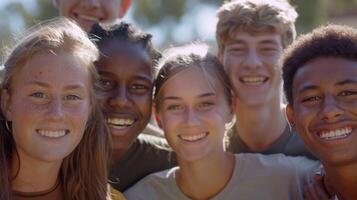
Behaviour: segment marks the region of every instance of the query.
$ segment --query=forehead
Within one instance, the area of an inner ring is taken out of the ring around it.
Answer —
[[[237,29],[239,30],[235,31],[227,41],[226,43],[227,47],[228,45],[237,44],[254,45],[262,43],[270,43],[282,46],[282,41],[280,33],[277,32],[272,30],[265,30],[267,31],[262,30],[258,31],[249,30]]]
[[[128,43],[122,42],[113,42],[111,43],[107,43],[100,47],[101,51],[101,56],[99,60],[96,64],[96,66],[100,74],[109,74],[116,77],[125,79],[137,76],[145,76],[152,79],[152,65],[151,58],[141,45],[137,44]]]
[[[27,82],[35,80],[49,82],[53,82],[66,84],[70,84],[83,82],[87,82],[89,79],[89,72],[81,63],[79,58],[71,54],[61,51],[55,54],[47,52],[39,52],[29,58],[24,66],[18,70],[14,76],[15,80],[25,82]]]
[[[296,91],[301,89],[310,85],[314,86],[318,86],[319,88],[323,88],[330,85],[337,85],[342,82],[348,80],[357,80],[357,61],[352,60],[343,58],[331,57],[321,57],[312,60],[300,67],[297,71],[294,78],[293,83],[293,90]]]
[[[168,96],[175,95],[184,97],[193,96],[198,96],[205,93],[222,93],[220,96],[224,96],[223,95],[223,87],[214,75],[200,68],[200,67],[195,66],[183,70],[176,73],[172,75],[167,79],[162,88],[165,92],[164,96]]]

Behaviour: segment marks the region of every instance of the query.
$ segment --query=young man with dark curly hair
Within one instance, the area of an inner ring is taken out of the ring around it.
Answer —
[[[346,26],[336,26],[330,25],[316,30],[309,34],[302,36],[288,48],[282,62],[283,68],[284,90],[288,103],[286,111],[291,127],[300,134],[302,140],[311,152],[322,162],[320,173],[324,177],[318,180],[315,188],[308,189],[305,193],[306,199],[357,199],[357,128],[357,30]]]

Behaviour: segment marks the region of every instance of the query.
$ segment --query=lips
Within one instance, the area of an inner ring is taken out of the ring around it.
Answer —
[[[106,120],[108,126],[112,128],[120,129],[124,129],[130,127],[134,124],[136,120],[132,118],[128,117],[108,117]]]
[[[204,132],[202,133],[197,134],[183,135],[178,135],[179,138],[187,142],[194,142],[204,139],[206,136],[207,138],[208,132]]]
[[[39,135],[50,138],[59,138],[64,136],[69,133],[69,130],[64,129],[60,130],[55,130],[41,129],[37,129],[36,131]]]
[[[318,135],[321,139],[329,141],[334,140],[345,138],[351,135],[352,131],[353,131],[352,127],[348,126],[345,127],[336,129],[320,131],[317,133]]]
[[[244,76],[240,78],[239,77],[240,82],[247,85],[259,85],[264,84],[267,80],[268,82],[268,77],[264,76]]]

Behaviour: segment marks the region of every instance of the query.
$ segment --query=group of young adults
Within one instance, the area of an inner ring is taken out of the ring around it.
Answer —
[[[218,22],[216,26],[217,55],[211,54],[207,45],[199,43],[169,48],[161,54],[152,43],[152,36],[131,24],[119,20],[130,6],[132,0],[52,0],[61,16],[68,17],[55,19],[30,28],[12,49],[5,61],[1,76],[0,175],[0,200],[26,200],[143,199],[324,199],[357,200],[357,138],[356,134],[357,82],[357,38],[357,30],[346,26],[328,25],[301,36],[296,40],[295,21],[298,13],[286,0],[233,0],[225,3],[217,10]],[[148,127],[151,116],[155,116],[158,125],[163,131],[165,138],[140,133],[156,131],[152,124]]]

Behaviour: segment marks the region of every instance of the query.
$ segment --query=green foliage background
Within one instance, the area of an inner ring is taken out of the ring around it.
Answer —
[[[136,24],[145,30],[151,27],[159,26],[159,28],[163,28],[170,30],[180,22],[185,14],[200,5],[209,5],[218,8],[223,2],[223,0],[139,0],[135,1],[132,7],[133,18]],[[346,13],[355,13],[357,17],[357,0],[290,0],[291,4],[295,6],[299,14],[299,17],[297,23],[297,29],[299,33],[307,32],[320,25],[328,22],[329,17]],[[53,6],[51,0],[36,0],[37,8],[38,8],[36,12],[30,12],[22,3],[12,2],[6,5],[0,12],[0,39],[2,47],[7,46],[11,43],[13,36],[13,24],[12,24],[14,17],[23,21],[24,27],[30,26],[40,21],[52,18],[58,15],[57,11]],[[176,43],[172,36],[173,32],[169,31],[163,34],[165,44]],[[193,27],[193,35],[197,34],[195,29],[198,27]]]

